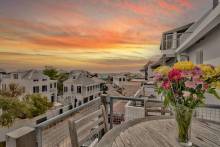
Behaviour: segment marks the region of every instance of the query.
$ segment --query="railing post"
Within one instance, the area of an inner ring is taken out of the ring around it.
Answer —
[[[28,127],[23,127],[21,128],[20,128],[6,134],[6,147],[37,147],[36,134],[36,132],[34,128]]]
[[[36,132],[37,142],[37,147],[42,147],[42,132],[41,128],[36,128]]]
[[[113,99],[114,98],[110,97],[110,129],[114,128],[113,127]]]
[[[102,94],[101,97],[101,101],[102,105],[105,107],[106,113],[107,111],[107,94]],[[107,114],[108,114],[109,113],[107,113]]]

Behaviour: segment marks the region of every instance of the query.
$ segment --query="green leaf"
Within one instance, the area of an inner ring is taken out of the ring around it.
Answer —
[[[208,89],[208,93],[209,93],[213,95],[217,98],[220,99],[220,97],[218,93],[216,92],[215,88],[210,88]]]
[[[170,98],[167,96],[165,96],[164,102],[164,106],[167,107],[168,106],[170,102]]]

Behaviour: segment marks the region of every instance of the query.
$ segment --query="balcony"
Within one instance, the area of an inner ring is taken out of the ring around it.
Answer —
[[[166,57],[175,57],[175,50],[173,49],[168,49],[166,50],[161,50],[161,53],[164,55],[166,55]]]
[[[16,130],[7,134],[7,139],[6,144],[8,145],[12,142],[23,141],[34,147],[47,147],[51,146],[66,147],[71,147],[70,135],[68,128],[68,120],[73,119],[77,120],[83,117],[84,115],[92,113],[98,109],[101,105],[105,106],[108,116],[108,124],[110,131],[106,134],[107,136],[116,130],[119,134],[127,127],[126,124],[137,124],[152,118],[148,116],[156,116],[162,119],[170,114],[173,119],[172,113],[172,109],[167,110],[161,109],[158,116],[158,111],[152,112],[146,112],[145,106],[147,101],[157,101],[157,104],[161,104],[161,97],[155,94],[154,89],[154,85],[144,85],[135,95],[135,97],[122,97],[106,96],[104,95],[78,107],[74,109],[71,105],[65,108],[60,114],[53,117],[45,120],[38,124],[33,127],[27,127]],[[206,105],[196,109],[194,117],[197,119],[207,120],[219,123],[220,121],[220,105]],[[97,132],[95,136],[91,129],[92,136],[85,142],[85,146],[89,142],[95,138],[100,139],[104,134]],[[27,135],[29,140],[27,143]],[[106,142],[105,144],[107,147],[108,145]],[[150,122],[147,124],[152,125]],[[19,136],[17,133],[20,131]],[[106,138],[104,135],[104,140]],[[15,137],[14,135],[18,135]],[[113,138],[118,136],[114,136]]]

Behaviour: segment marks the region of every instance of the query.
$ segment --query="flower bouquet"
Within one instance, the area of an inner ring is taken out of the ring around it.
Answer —
[[[163,94],[164,98],[164,105],[166,106],[170,105],[174,108],[176,120],[178,127],[178,139],[181,144],[186,146],[190,146],[193,144],[189,141],[190,137],[190,130],[191,122],[193,111],[196,107],[204,103],[205,98],[204,93],[212,93],[215,97],[220,98],[217,92],[216,93],[216,89],[220,84],[220,67],[215,67],[211,65],[204,65],[206,64],[199,65],[195,65],[189,61],[177,62],[173,67],[163,66],[157,68],[154,72],[154,79],[156,84],[157,90],[159,94]]]

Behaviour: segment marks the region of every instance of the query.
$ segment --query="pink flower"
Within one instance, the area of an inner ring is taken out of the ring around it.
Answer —
[[[185,84],[185,85],[187,88],[191,88],[195,89],[197,86],[195,82],[190,81],[186,81]]]
[[[202,75],[202,70],[197,66],[193,69],[193,73],[192,71],[193,75],[200,76]]]
[[[203,85],[204,84],[203,80],[199,79],[195,78],[197,79],[194,79],[194,83],[195,81],[196,85],[201,85],[199,84]]]
[[[183,91],[183,97],[187,98],[190,97],[191,93],[188,91]]]
[[[154,76],[154,80],[157,81],[161,80],[163,76],[161,74],[157,73],[155,73]]]
[[[169,89],[171,86],[169,81],[167,80],[163,82],[162,87],[165,89]]]
[[[177,69],[174,69],[170,71],[168,75],[169,80],[173,81],[177,81],[181,79],[182,78],[181,74],[182,76],[182,71]]]

